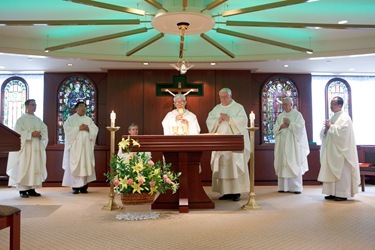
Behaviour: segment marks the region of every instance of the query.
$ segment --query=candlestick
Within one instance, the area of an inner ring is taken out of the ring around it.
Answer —
[[[107,205],[106,205],[101,209],[106,210],[108,210],[109,211],[121,209],[121,206],[117,205],[115,201],[114,185],[112,181],[110,184],[109,193],[109,200]],[[107,127],[107,128],[110,132],[110,154],[112,158],[115,154],[115,132],[119,130],[121,128],[119,127]],[[114,170],[111,166],[110,169],[110,175],[112,179],[114,176]]]
[[[252,110],[251,113],[249,115],[250,123],[250,127],[254,127],[255,114],[254,114]]]
[[[115,127],[115,125],[116,113],[114,113],[113,109],[110,115],[111,125],[111,127]]]

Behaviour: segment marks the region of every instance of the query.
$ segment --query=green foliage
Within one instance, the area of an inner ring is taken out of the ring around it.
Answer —
[[[141,147],[138,142],[128,137],[127,141],[123,139],[119,144],[119,148],[126,151],[119,156],[113,156],[110,165],[112,169],[112,172],[106,174],[107,180],[114,184],[114,191],[119,194],[140,193],[165,193],[168,189],[175,193],[179,187],[178,178],[182,173],[174,173],[170,168],[172,164],[164,164],[160,161],[155,163],[152,160],[151,154],[147,152],[131,152],[131,149],[135,146]]]

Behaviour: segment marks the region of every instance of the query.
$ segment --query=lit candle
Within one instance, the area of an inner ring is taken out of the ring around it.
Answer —
[[[250,127],[254,127],[255,114],[254,114],[252,110],[251,113],[249,115],[250,123]]]
[[[111,125],[111,127],[115,127],[115,125],[116,113],[114,113],[113,109],[110,115]]]

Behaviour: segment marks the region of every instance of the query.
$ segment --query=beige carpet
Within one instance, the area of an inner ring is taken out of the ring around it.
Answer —
[[[240,207],[248,202],[248,195],[244,194],[240,202],[218,201],[219,194],[210,192],[210,187],[205,189],[216,205],[216,209],[207,210],[191,210],[186,214],[180,214],[176,211],[158,210],[152,211],[160,213],[160,218],[155,220],[133,221],[117,220],[116,215],[126,211],[106,211],[101,208],[108,203],[109,188],[89,188],[89,194],[72,195],[69,188],[43,188],[39,190],[44,196],[21,199],[14,188],[0,187],[0,204],[21,207],[21,250],[58,249],[76,250],[114,249],[118,250],[123,249],[375,249],[375,185],[366,185],[366,192],[361,192],[352,200],[343,202],[325,201],[320,186],[305,186],[303,194],[276,193],[276,187],[255,186],[256,201],[262,208],[258,210],[244,210]],[[8,249],[9,239],[9,229],[0,230],[0,249]],[[116,202],[120,204],[120,199],[116,196]]]

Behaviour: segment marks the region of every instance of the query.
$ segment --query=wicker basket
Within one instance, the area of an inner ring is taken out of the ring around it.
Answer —
[[[153,203],[155,198],[155,194],[150,195],[149,193],[135,193],[133,194],[121,194],[121,200],[123,205],[134,205],[151,204]]]

